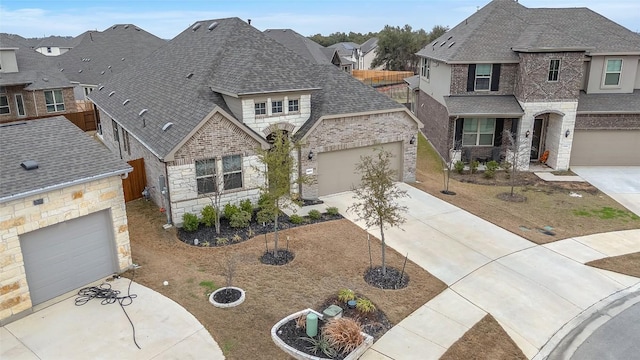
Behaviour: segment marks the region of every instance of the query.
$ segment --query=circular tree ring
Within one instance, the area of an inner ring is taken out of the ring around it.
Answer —
[[[245,301],[245,291],[237,287],[223,287],[219,289],[210,294],[209,298],[209,302],[215,306],[221,308],[228,308],[237,306],[241,304]],[[214,299],[215,295],[221,292],[228,290],[234,290],[240,292],[240,297],[234,301],[229,303],[225,303],[219,302]]]

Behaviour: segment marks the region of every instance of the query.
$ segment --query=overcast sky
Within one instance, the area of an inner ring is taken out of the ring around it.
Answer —
[[[274,0],[68,0],[0,0],[0,32],[19,34],[24,37],[40,37],[52,35],[75,36],[87,30],[103,30],[114,24],[132,23],[162,38],[170,39],[198,20],[232,17],[252,20],[252,25],[261,30],[269,28],[290,28],[304,35],[322,34],[327,35],[333,32],[362,32],[379,31],[384,25],[401,26],[408,24],[416,29],[422,28],[428,31],[436,24],[452,27],[489,2],[489,0]],[[640,0],[519,0],[525,7],[587,7],[636,32],[640,32]]]

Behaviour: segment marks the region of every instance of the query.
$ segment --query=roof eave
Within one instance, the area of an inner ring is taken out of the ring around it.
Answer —
[[[623,52],[588,52],[587,54],[591,56],[638,56],[640,55],[640,51],[625,51]]]
[[[473,117],[494,118],[518,118],[523,116],[525,112],[520,112],[522,113],[449,113],[449,116],[458,117]]]
[[[558,52],[586,52],[595,48],[593,47],[513,47],[510,49],[516,52],[533,53]]]
[[[244,92],[236,94],[239,96],[244,96],[266,94],[281,93],[298,92],[302,92],[318,90],[323,89],[320,87],[311,87],[309,88],[288,89],[278,90],[263,91],[253,92]]]
[[[576,111],[577,116],[578,115],[582,115],[595,114],[599,115],[608,114],[640,114],[640,110],[635,111],[631,110],[612,110],[596,111],[592,111],[586,110],[588,111],[581,111],[580,110]]]

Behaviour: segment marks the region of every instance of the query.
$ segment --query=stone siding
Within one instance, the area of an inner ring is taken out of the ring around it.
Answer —
[[[0,320],[5,320],[22,312],[29,310],[32,306],[20,244],[20,236],[32,231],[103,210],[109,209],[113,226],[114,241],[119,269],[123,271],[131,265],[131,253],[125,205],[121,179],[118,175],[108,178],[77,185],[0,204],[0,293]],[[44,199],[43,205],[32,205],[35,199]]]
[[[319,153],[374,145],[400,141],[403,143],[403,168],[402,181],[409,182],[415,181],[417,146],[417,141],[410,145],[410,139],[418,134],[418,124],[404,111],[390,113],[366,115],[323,120],[316,128],[309,133],[301,147],[300,154],[308,154],[311,150],[317,155],[310,159],[306,156],[301,156],[301,169],[313,169],[313,174],[309,176],[309,183],[302,186],[302,198],[314,198],[318,196],[317,170]]]
[[[640,114],[578,114],[576,117],[576,122],[575,129],[598,129],[627,130],[625,129],[635,130],[640,129]]]
[[[294,128],[293,132],[297,131],[309,118],[311,113],[310,94],[303,94],[301,95],[291,95],[280,97],[249,98],[242,100],[242,121],[259,134],[267,135],[271,132],[267,130],[271,125],[281,123],[291,124]],[[283,113],[279,116],[272,116],[270,103],[273,101],[283,101]],[[255,116],[255,102],[266,102],[266,107],[267,115]],[[294,100],[299,98],[299,112],[289,113],[288,108],[288,99]]]
[[[439,102],[421,90],[418,93],[418,98],[416,104],[417,116],[423,126],[422,131],[440,154],[444,157],[452,146],[453,142],[452,137],[453,132],[450,128],[451,123],[449,119],[447,108]]]
[[[467,86],[468,72],[469,64],[455,64],[451,66],[451,80],[450,95],[513,95],[514,93],[516,80],[518,73],[518,64],[501,64],[499,84],[498,91],[475,91],[467,92]]]
[[[515,94],[519,101],[524,102],[545,102],[552,101],[561,102],[578,101],[579,93],[584,81],[584,52],[567,52],[565,53],[519,53],[520,59],[520,64],[518,76],[516,82]],[[552,82],[548,80],[550,61],[553,59],[561,59],[558,81]]]

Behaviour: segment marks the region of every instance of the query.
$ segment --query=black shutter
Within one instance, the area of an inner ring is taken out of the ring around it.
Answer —
[[[513,135],[515,140],[518,136],[518,123],[520,119],[516,118],[513,118],[512,121],[511,132]]]
[[[491,86],[490,90],[493,91],[498,91],[499,89],[499,82],[500,76],[501,64],[493,64],[491,80]]]
[[[469,92],[474,91],[475,87],[475,83],[476,65],[474,64],[470,64],[469,63],[468,68],[467,90]]]
[[[455,126],[454,147],[456,150],[460,148],[462,144],[462,140],[463,128],[464,118],[460,118],[455,120]]]
[[[501,118],[497,118],[495,122],[495,126],[494,141],[493,146],[501,146],[502,144],[502,139],[504,127],[504,119]]]

